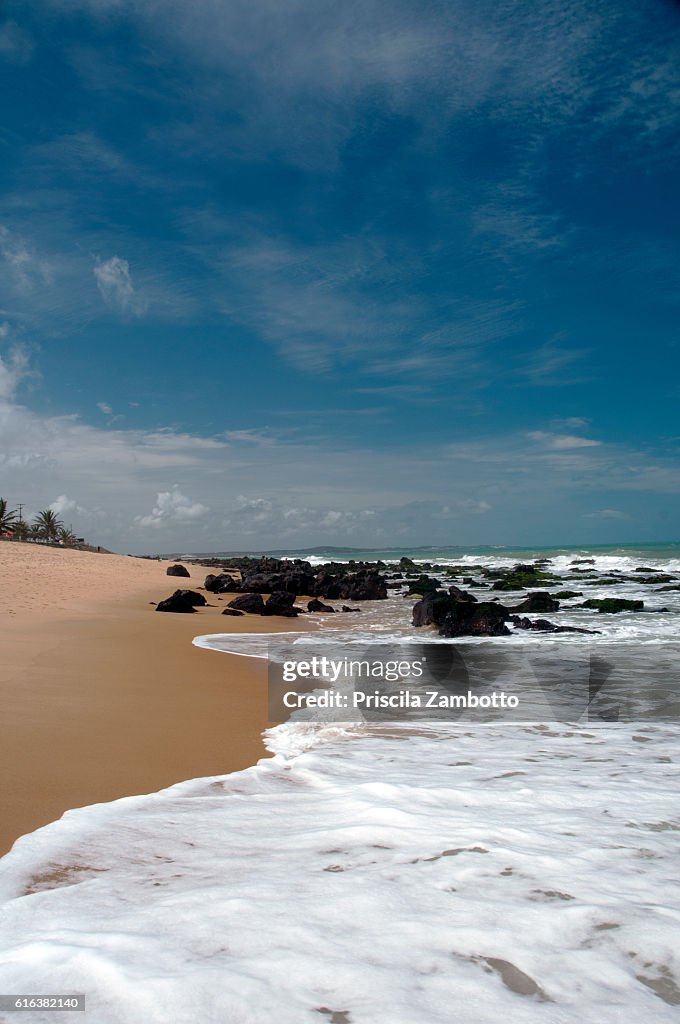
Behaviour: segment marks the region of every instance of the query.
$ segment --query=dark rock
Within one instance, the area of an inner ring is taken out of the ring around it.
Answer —
[[[559,610],[559,602],[547,592],[541,592],[539,591],[531,594],[523,601],[510,610],[514,612],[552,612]]]
[[[419,627],[433,625],[441,626],[448,613],[453,609],[457,602],[455,598],[443,592],[426,594],[423,598],[414,605],[412,613],[412,626]]]
[[[554,596],[560,599],[566,599],[578,597],[583,596],[583,593],[571,590],[562,590],[555,593]]]
[[[301,571],[296,566],[284,572],[263,572],[244,575],[240,589],[247,592],[263,593],[286,592],[294,595],[301,594],[313,594],[315,586],[315,576],[310,572]]]
[[[653,573],[655,572],[654,568],[650,567],[638,567],[634,569],[634,572],[641,573]]]
[[[175,565],[168,566],[166,570],[166,575],[170,576],[179,577],[190,577],[190,573],[184,565],[180,564],[173,564]]]
[[[293,607],[295,598],[294,594],[283,591],[276,591],[271,594],[264,606],[263,614],[290,617],[294,617],[298,615],[298,610]]]
[[[223,610],[221,614],[223,615],[236,616],[240,616],[244,614],[244,612],[240,610],[228,607]]]
[[[510,632],[505,624],[505,620],[509,617],[509,610],[500,604],[483,602],[475,604],[469,602],[459,601],[454,603],[453,607],[446,615],[439,631],[440,635],[447,637],[476,636],[498,636],[509,635]]]
[[[289,574],[284,577],[284,585],[283,589],[296,595],[312,595],[313,589],[315,582],[315,578],[313,572],[301,572],[297,571]]]
[[[340,586],[338,597],[349,600],[382,600],[387,598],[387,589],[384,579],[377,574],[367,574],[363,577],[358,574],[355,578],[345,579]]]
[[[342,605],[341,611],[345,613],[357,612],[361,612],[361,608],[353,608],[346,605]]]
[[[264,614],[264,601],[260,594],[247,593],[234,598],[229,604],[229,608],[234,608],[241,611],[256,614]]]
[[[251,593],[265,593],[270,594],[284,589],[285,577],[280,573],[255,573],[257,574],[247,575],[242,578],[241,590]]]
[[[570,565],[595,564],[595,559],[591,557],[586,558],[575,558],[570,561]]]
[[[499,574],[495,571],[486,572],[490,576],[497,577],[491,589],[501,591],[522,590],[541,586],[558,578],[534,565],[517,564],[510,572],[506,570]]]
[[[210,573],[205,579],[204,584],[204,588],[211,593],[217,593],[237,592],[241,589],[239,583],[227,574],[214,575]]]
[[[201,594],[195,591],[187,589],[179,589],[173,595],[173,597],[180,596],[186,600],[190,600],[194,606],[201,607],[206,606],[207,604],[206,598]]]
[[[517,629],[555,633],[573,633],[599,635],[601,631],[565,626],[557,625],[545,619],[531,620],[529,618],[512,615],[510,619]]]
[[[194,612],[195,607],[205,606],[207,602],[202,595],[190,590],[176,590],[170,597],[158,603],[156,607],[156,611],[181,613],[190,613]]]
[[[321,612],[334,613],[335,609],[331,606],[323,603],[318,599],[316,598],[309,601],[307,605],[307,610],[310,612]]]
[[[307,592],[311,595],[333,599],[339,597],[340,583],[338,578],[334,573],[323,571],[319,571],[314,578],[313,587]]]
[[[408,595],[418,594],[423,595],[427,593],[434,592],[440,589],[441,584],[438,580],[425,575],[421,575],[415,579],[410,579]]]
[[[607,598],[605,599],[589,599],[582,603],[580,607],[591,609],[595,609],[600,613],[604,613],[615,614],[624,611],[642,611],[645,603],[641,600],[633,600],[617,598]]]
[[[465,591],[454,585],[448,587],[448,594],[458,600],[466,601],[474,603],[477,603],[477,598]]]
[[[194,613],[195,609],[191,603],[170,597],[158,603],[155,610],[159,612],[188,613]]]

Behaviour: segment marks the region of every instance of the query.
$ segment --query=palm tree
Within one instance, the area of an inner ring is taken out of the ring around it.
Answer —
[[[34,528],[38,537],[49,542],[55,542],[59,536],[59,532],[63,527],[63,523],[58,518],[56,514],[53,510],[49,508],[38,513],[35,518],[34,523]]]
[[[17,518],[16,513],[8,510],[7,502],[5,498],[0,498],[0,537],[7,533],[11,533]]]
[[[61,544],[66,547],[74,547],[76,543],[76,537],[71,528],[62,527],[58,530],[58,539]]]
[[[17,519],[13,528],[13,539],[19,541],[26,541],[30,539],[31,529],[28,523],[27,523],[22,519]]]

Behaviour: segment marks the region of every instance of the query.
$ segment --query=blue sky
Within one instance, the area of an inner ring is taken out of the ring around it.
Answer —
[[[678,315],[680,311],[680,3],[658,0],[624,5],[613,0],[386,2],[155,0],[4,0],[0,13],[0,494],[34,511],[50,503],[94,541],[128,551],[352,544],[598,543],[677,538],[680,468]]]

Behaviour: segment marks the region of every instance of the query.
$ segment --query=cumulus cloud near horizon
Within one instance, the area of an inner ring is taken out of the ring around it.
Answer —
[[[190,498],[181,492],[176,483],[171,490],[157,493],[156,504],[149,515],[136,517],[135,521],[143,527],[159,528],[174,523],[183,523],[200,519],[209,512],[209,508],[198,502],[192,502]]]

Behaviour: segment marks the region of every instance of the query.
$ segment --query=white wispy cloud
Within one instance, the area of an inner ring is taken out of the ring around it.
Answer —
[[[45,258],[37,254],[24,237],[11,230],[5,225],[0,225],[0,258],[4,261],[7,273],[14,286],[20,293],[33,292],[36,286],[50,286],[53,280],[53,268]]]
[[[584,514],[584,518],[590,519],[611,520],[622,520],[630,518],[628,514],[616,509],[606,508]]]
[[[582,365],[580,372],[574,370],[574,364],[582,363],[589,353],[581,348],[569,347],[565,340],[555,341],[551,340],[540,346],[532,352],[517,375],[536,387],[552,387],[568,385],[582,380],[585,372]]]
[[[575,435],[558,434],[542,431],[533,431],[527,433],[527,437],[549,449],[556,450],[564,450],[595,447],[599,446],[603,443],[598,440]]]
[[[276,444],[277,440],[270,431],[250,428],[249,429],[231,430],[226,431],[223,435],[227,441],[237,444],[269,447]]]
[[[572,416],[559,419],[553,421],[553,426],[561,430],[577,430],[586,428],[590,425],[590,421],[588,418]]]
[[[144,304],[134,287],[128,261],[117,256],[112,256],[108,260],[97,262],[93,269],[98,288],[106,303],[110,306],[124,313],[130,313],[136,316],[142,315],[145,310]]]

